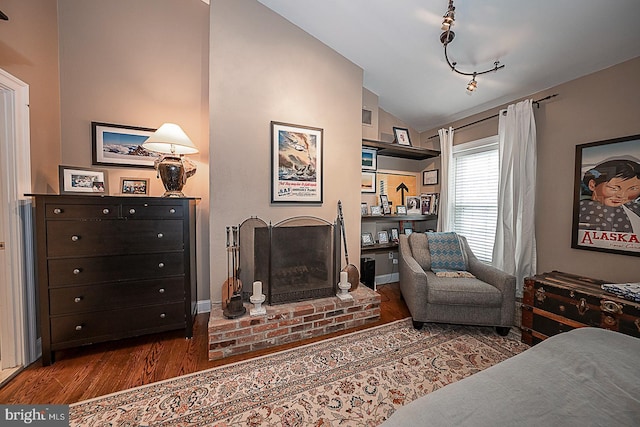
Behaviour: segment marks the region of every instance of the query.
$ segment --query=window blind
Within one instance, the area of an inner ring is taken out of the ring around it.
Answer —
[[[497,137],[487,139],[468,144],[462,144],[453,151],[453,185],[454,191],[452,204],[453,214],[454,231],[466,237],[470,247],[478,259],[487,263],[491,262],[494,242],[497,217],[497,206],[499,171],[499,159]]]

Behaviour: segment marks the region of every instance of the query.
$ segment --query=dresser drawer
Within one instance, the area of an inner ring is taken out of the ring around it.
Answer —
[[[50,309],[51,315],[69,314],[139,306],[143,305],[168,303],[184,300],[184,277],[162,279],[83,286],[52,288],[49,293]]]
[[[106,203],[102,204],[89,205],[87,204],[66,204],[50,203],[46,205],[45,216],[48,219],[81,219],[85,220],[100,219],[116,219],[119,215],[119,205]]]
[[[70,344],[77,345],[103,341],[111,339],[140,335],[151,332],[174,329],[184,328],[186,323],[184,302],[170,304],[131,308],[108,311],[97,311],[90,313],[50,317],[52,349],[67,348]]]
[[[184,256],[182,252],[133,255],[122,255],[95,257],[52,259],[48,261],[49,287],[56,287],[97,283],[105,283],[129,280],[138,280],[183,275],[185,271]]]
[[[174,205],[163,205],[143,204],[123,203],[122,208],[122,217],[129,219],[148,219],[152,218],[159,219],[182,219],[184,214],[183,206],[178,204]]]
[[[48,221],[46,233],[48,245],[47,252],[48,257],[104,255],[126,253],[137,253],[182,250],[184,246],[183,227],[183,220],[106,220],[104,221]]]

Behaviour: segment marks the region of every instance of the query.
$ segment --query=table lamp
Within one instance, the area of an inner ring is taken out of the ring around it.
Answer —
[[[164,197],[184,197],[182,189],[188,177],[192,176],[196,171],[195,164],[183,158],[183,155],[198,153],[198,150],[180,126],[172,123],[165,123],[150,136],[142,145],[147,150],[163,154],[164,155],[153,164],[156,168],[165,188]]]

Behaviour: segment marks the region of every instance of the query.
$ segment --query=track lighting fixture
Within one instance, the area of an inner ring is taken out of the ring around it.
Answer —
[[[485,71],[463,72],[456,68],[457,63],[449,60],[447,51],[448,45],[452,42],[455,37],[455,33],[451,29],[455,22],[455,8],[453,4],[453,0],[449,0],[449,5],[447,11],[443,16],[443,20],[441,29],[444,31],[440,36],[440,40],[443,45],[445,58],[451,70],[459,74],[467,76],[472,76],[472,80],[467,84],[467,91],[472,92],[477,88],[476,76],[496,71],[505,67],[501,65],[499,61],[494,61],[494,67]]]

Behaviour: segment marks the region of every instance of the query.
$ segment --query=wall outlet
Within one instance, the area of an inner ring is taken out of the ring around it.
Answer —
[[[398,259],[394,258],[393,260],[393,264],[398,264]]]
[[[389,252],[389,256],[388,254],[389,259],[393,259],[394,257],[394,256],[393,252]]]

